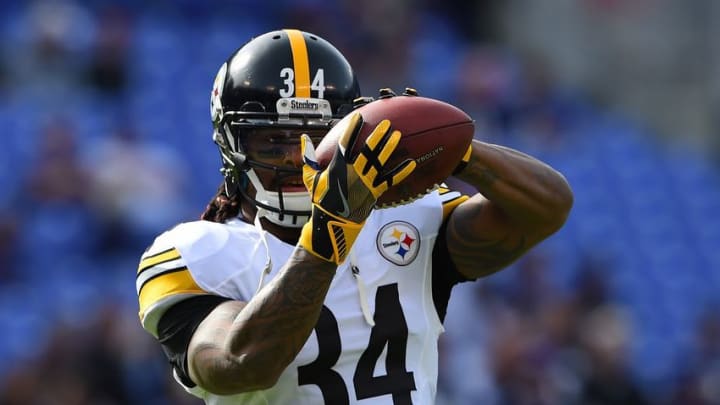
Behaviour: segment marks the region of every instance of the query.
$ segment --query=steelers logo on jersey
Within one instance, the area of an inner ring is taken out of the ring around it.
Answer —
[[[403,266],[410,264],[416,257],[419,251],[420,243],[419,231],[412,224],[402,221],[394,221],[383,226],[378,234],[376,242],[378,250],[383,257],[396,265]]]

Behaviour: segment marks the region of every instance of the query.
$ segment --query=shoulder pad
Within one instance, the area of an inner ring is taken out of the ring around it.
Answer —
[[[189,268],[192,262],[198,260],[197,255],[211,255],[223,246],[228,237],[225,229],[218,224],[205,221],[196,221],[181,224],[157,237],[151,246],[145,251],[140,260],[136,276],[136,290],[139,301],[139,316],[143,326],[147,331],[157,337],[157,324],[164,313],[168,308],[180,301],[196,295],[209,294],[205,289],[198,285]]]

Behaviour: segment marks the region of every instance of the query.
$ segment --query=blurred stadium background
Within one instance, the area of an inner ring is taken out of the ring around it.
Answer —
[[[158,346],[139,327],[133,280],[138,257],[155,234],[179,221],[197,218],[220,181],[219,158],[210,138],[209,91],[217,69],[227,55],[253,35],[277,28],[296,27],[319,34],[339,47],[356,67],[364,94],[373,96],[380,87],[415,87],[427,96],[455,103],[477,118],[477,138],[514,147],[544,159],[564,172],[575,190],[576,204],[565,228],[505,272],[455,290],[443,338],[438,404],[720,404],[720,53],[720,4],[711,0],[593,0],[540,2],[476,0],[282,1],[64,1],[4,2],[0,8],[0,287],[0,404],[197,404],[173,384]]]

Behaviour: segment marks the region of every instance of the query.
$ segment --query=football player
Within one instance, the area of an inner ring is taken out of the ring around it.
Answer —
[[[259,35],[234,52],[220,68],[211,93],[213,139],[220,151],[224,181],[199,221],[181,224],[158,236],[141,257],[136,280],[141,325],[159,341],[172,366],[175,379],[188,391],[212,404],[432,404],[435,398],[438,369],[438,341],[451,290],[457,283],[489,275],[507,266],[562,226],[572,205],[573,195],[563,176],[544,163],[510,148],[474,141],[456,170],[456,176],[480,191],[468,196],[442,187],[406,205],[375,210],[374,203],[389,186],[411,176],[416,163],[407,161],[395,167],[386,167],[387,158],[397,144],[399,135],[386,120],[377,125],[356,157],[349,154],[363,118],[356,113],[348,119],[332,162],[325,170],[317,166],[313,148],[339,119],[351,112],[361,92],[350,64],[334,46],[317,35],[288,28]]]

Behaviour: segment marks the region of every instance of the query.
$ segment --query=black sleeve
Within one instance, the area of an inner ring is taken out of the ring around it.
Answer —
[[[433,249],[432,262],[432,288],[433,300],[440,320],[444,322],[451,293],[453,287],[460,282],[472,281],[459,273],[456,266],[452,261],[447,247],[446,234],[447,223],[445,220],[440,229]]]
[[[191,388],[196,385],[189,377],[187,365],[187,351],[190,340],[197,327],[208,314],[221,303],[230,299],[214,295],[203,295],[184,300],[174,305],[165,312],[158,323],[158,339],[162,346],[163,351],[184,385]]]

